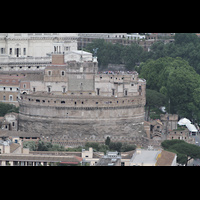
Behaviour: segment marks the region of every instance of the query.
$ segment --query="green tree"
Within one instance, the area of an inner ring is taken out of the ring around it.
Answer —
[[[136,64],[136,63],[140,61],[140,57],[143,51],[143,48],[136,43],[131,43],[131,45],[124,46],[123,50],[121,54],[121,55],[123,62],[128,70],[133,71]]]
[[[110,141],[110,137],[107,137],[105,141],[105,145],[108,145],[109,147]]]
[[[23,148],[29,148],[30,151],[36,151],[37,147],[36,143],[33,141],[26,141],[24,142],[23,143]]]
[[[174,37],[176,46],[178,44],[182,45],[180,44],[187,43],[199,43],[200,41],[200,40],[196,34],[192,33],[176,33]]]
[[[139,68],[140,73],[139,77],[146,79],[147,83],[147,106],[148,108],[148,89],[155,90],[165,95],[167,100],[170,100],[170,106],[166,100],[166,104],[165,102],[166,111],[175,114],[179,114],[180,117],[185,117],[195,121],[199,121],[200,119],[199,113],[200,109],[200,104],[198,104],[199,93],[195,93],[195,89],[199,88],[200,82],[200,75],[196,73],[193,67],[189,65],[189,63],[180,57],[174,58],[167,57],[163,57],[156,60],[147,60],[147,62],[141,64]],[[150,99],[154,97],[149,97]]]
[[[85,145],[87,148],[92,147],[94,150],[99,151],[99,143],[95,142],[86,142]]]
[[[109,146],[109,150],[111,150],[121,152],[122,143],[120,142],[115,142],[117,143],[113,142],[110,142]]]
[[[120,150],[121,152],[125,152],[135,150],[136,148],[137,147],[133,144],[129,144],[125,143],[123,144],[122,145],[122,146]]]
[[[139,72],[140,70],[139,78],[144,78],[146,81],[146,85],[147,89],[151,89],[154,90],[159,91],[159,88],[160,89],[158,85],[159,81],[159,76],[163,69],[164,69],[165,65],[165,60],[161,59],[155,60],[150,59],[146,61],[148,62],[142,63],[139,67]]]
[[[62,146],[58,144],[55,144],[50,148],[49,149],[47,148],[48,149],[48,151],[66,151],[66,149]],[[46,147],[48,147],[46,146]]]
[[[109,45],[107,45],[104,39],[97,39],[93,41],[94,42],[88,44],[85,49],[87,49],[85,50],[91,53],[93,53],[93,49],[99,48],[97,52],[98,62],[99,67],[102,68],[106,68],[109,63],[109,55],[107,50]]]
[[[171,57],[173,58],[180,57],[185,60],[189,62],[189,65],[193,67],[198,74],[200,74],[200,38],[197,37],[196,34],[192,33],[176,33],[174,37],[175,41],[175,43],[171,43],[165,44],[161,41],[156,42],[150,47],[151,51],[141,56],[142,60],[140,61],[144,62],[148,59],[152,59],[155,60],[159,58],[166,57]]]
[[[109,147],[110,146],[106,145],[102,144],[104,145],[99,145],[99,152],[104,152],[105,155],[109,149]]]
[[[37,151],[48,151],[48,149],[45,144],[44,141],[40,140],[38,142]]]
[[[6,114],[11,112],[15,112],[18,113],[19,111],[19,107],[15,108],[17,107],[14,105],[1,102],[0,103],[0,116],[4,116]]]
[[[196,145],[187,143],[185,141],[181,140],[166,140],[161,143],[161,144],[164,149],[168,151],[177,153],[177,162],[181,164],[185,164],[187,166],[188,161],[192,159],[196,159],[200,158],[200,147]]]
[[[147,115],[146,117],[148,120],[149,116],[151,107],[152,108],[159,108],[161,106],[165,105],[167,98],[166,100],[166,96],[154,90],[146,89],[146,111]]]
[[[170,99],[170,108],[172,113],[177,113],[181,116],[183,116],[187,118],[192,119],[191,112],[195,111],[197,104],[196,106],[193,104],[194,100],[193,93],[194,95],[194,90],[199,87],[200,81],[200,76],[195,72],[193,68],[188,66],[188,68],[183,66],[174,69],[169,75],[167,83],[168,96]]]

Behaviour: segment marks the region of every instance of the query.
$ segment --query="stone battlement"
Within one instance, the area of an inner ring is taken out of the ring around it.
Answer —
[[[135,105],[135,106],[140,105],[145,105],[145,100],[142,96],[124,97],[114,97],[94,96],[71,96],[73,95],[67,96],[51,96],[43,95],[45,96],[37,95],[38,96],[32,95],[21,95],[19,100],[20,104],[24,104],[40,106],[49,106],[53,107],[57,106],[66,107],[113,107],[121,107],[121,106],[125,107]]]

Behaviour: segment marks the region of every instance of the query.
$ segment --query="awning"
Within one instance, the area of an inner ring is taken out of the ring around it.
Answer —
[[[186,124],[186,126],[190,132],[198,132],[196,128],[193,124]]]
[[[192,124],[191,123],[191,121],[190,120],[186,118],[183,118],[179,120],[178,123],[180,125]]]

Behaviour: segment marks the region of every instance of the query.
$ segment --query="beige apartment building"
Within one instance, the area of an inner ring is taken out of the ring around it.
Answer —
[[[25,76],[7,75],[0,75],[0,102],[2,102],[12,104],[16,106],[17,107],[19,106],[18,101],[19,82],[19,80],[23,78]]]

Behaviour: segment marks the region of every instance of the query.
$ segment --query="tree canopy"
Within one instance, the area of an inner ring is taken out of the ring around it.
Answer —
[[[5,102],[0,102],[0,116],[3,116],[7,114],[7,113],[14,112],[19,113],[19,107],[17,107],[11,104],[3,103]]]
[[[199,96],[200,98],[200,75],[196,73],[194,69],[190,66],[188,62],[183,59],[179,57],[175,58],[168,57],[164,57],[156,60],[151,59],[146,62],[141,64],[138,71],[140,72],[139,77],[146,79],[147,83],[146,88],[147,86],[147,95],[146,93],[147,101],[148,106],[148,100],[153,99],[155,92],[148,92],[149,89],[154,90],[161,94],[165,95],[166,99],[170,101],[170,107],[167,100],[165,102],[165,106],[167,111],[173,114],[177,113],[180,116],[188,118],[192,120],[200,121],[199,110],[200,112]]]
[[[179,57],[183,59],[188,62],[190,66],[192,66],[197,73],[200,74],[200,38],[196,34],[192,33],[176,33],[174,37],[175,41],[174,43],[168,43],[166,44],[162,41],[158,41],[153,43],[150,48],[149,52],[142,50],[144,49],[135,42],[134,42],[129,45],[123,45],[118,43],[114,44],[110,42],[106,42],[102,39],[97,39],[92,42],[88,44],[84,50],[88,51],[92,53],[94,48],[99,48],[97,54],[99,64],[99,68],[100,67],[106,68],[109,63],[116,64],[125,64],[125,67],[129,70],[134,70],[136,63],[140,62],[145,62],[149,59],[156,60],[160,58],[167,57],[175,58]]]
[[[148,120],[148,118],[150,113],[150,109],[153,108],[159,108],[161,106],[165,105],[167,101],[167,99],[165,95],[154,90],[148,89],[146,89],[146,102],[147,116],[146,116]]]
[[[53,144],[50,142],[45,142],[41,140],[39,140],[37,144],[33,141],[27,141],[23,142],[23,147],[25,148],[29,148],[30,151],[68,151],[81,152],[83,148],[84,149],[89,149],[89,147],[92,147],[94,151],[104,152],[105,155],[107,151],[114,151],[123,152],[130,151],[136,149],[136,146],[133,144],[129,144],[118,142],[111,142],[110,137],[110,138],[105,140],[105,144],[101,144],[97,142],[86,142],[84,146],[83,147],[81,146],[74,148],[67,148],[67,149],[62,146],[58,144]]]
[[[182,140],[178,140],[174,139],[176,140],[164,140],[161,144],[164,149],[165,150],[176,153],[177,155],[177,161],[179,164],[183,164],[187,165],[188,161],[192,159],[196,159],[200,158],[200,147],[196,145],[192,144],[190,144]]]
[[[131,45],[127,45],[127,46],[120,44],[119,43],[113,44],[110,42],[104,42],[106,41],[102,39],[98,39],[88,44],[84,50],[93,53],[93,49],[98,48],[99,48],[97,52],[98,62],[100,68],[106,68],[110,63],[115,64],[125,64],[125,67],[129,70],[133,70],[137,62],[140,62],[143,51],[143,48],[136,43],[132,43]]]

